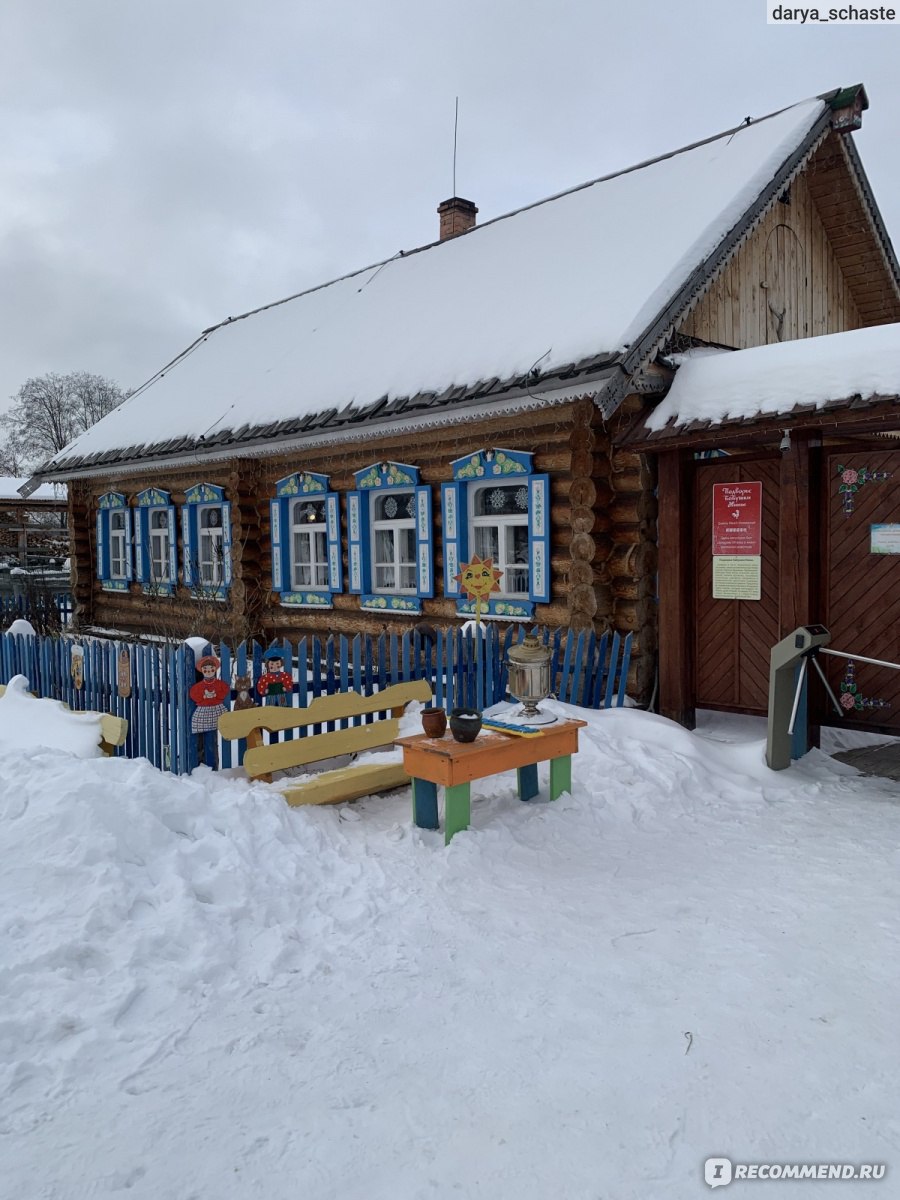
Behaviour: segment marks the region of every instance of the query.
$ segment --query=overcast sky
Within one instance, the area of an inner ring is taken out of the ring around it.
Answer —
[[[836,86],[864,81],[872,106],[856,139],[890,233],[900,244],[900,27],[768,27],[764,0],[640,0],[478,0],[378,0],[258,0],[254,5],[225,0],[4,0],[0,10],[0,409],[28,377],[51,371],[91,370],[132,389],[180,351],[207,325],[436,238],[436,205],[452,193],[453,98],[460,96],[457,192],[477,203],[482,220]]]

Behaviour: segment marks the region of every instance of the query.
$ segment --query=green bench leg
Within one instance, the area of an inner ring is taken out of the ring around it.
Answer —
[[[567,755],[551,760],[550,767],[550,800],[555,800],[565,791],[571,794],[571,756]]]
[[[412,777],[413,821],[416,828],[439,829],[437,786],[432,782]]]
[[[527,801],[537,795],[539,791],[537,765],[531,764],[517,769],[518,794],[521,801]]]
[[[449,844],[454,834],[467,829],[470,823],[470,785],[467,783],[445,788],[445,844]]]

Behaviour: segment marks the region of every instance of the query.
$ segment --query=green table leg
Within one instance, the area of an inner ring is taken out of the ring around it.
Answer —
[[[565,791],[571,794],[571,756],[567,755],[551,760],[550,767],[550,800],[555,800]]]
[[[470,783],[465,783],[445,788],[445,844],[449,844],[454,834],[468,828],[471,814],[470,803]]]

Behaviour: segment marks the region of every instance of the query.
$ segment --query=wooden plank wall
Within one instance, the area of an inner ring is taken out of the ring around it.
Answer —
[[[722,346],[743,348],[857,328],[863,324],[821,220],[805,172],[790,185],[790,203],[777,202],[679,328],[679,332]]]

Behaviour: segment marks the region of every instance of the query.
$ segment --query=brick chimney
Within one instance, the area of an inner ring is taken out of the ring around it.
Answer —
[[[478,210],[473,202],[459,197],[453,197],[439,204],[437,211],[440,218],[440,241],[447,240],[460,234],[464,233],[476,225],[476,217]]]

